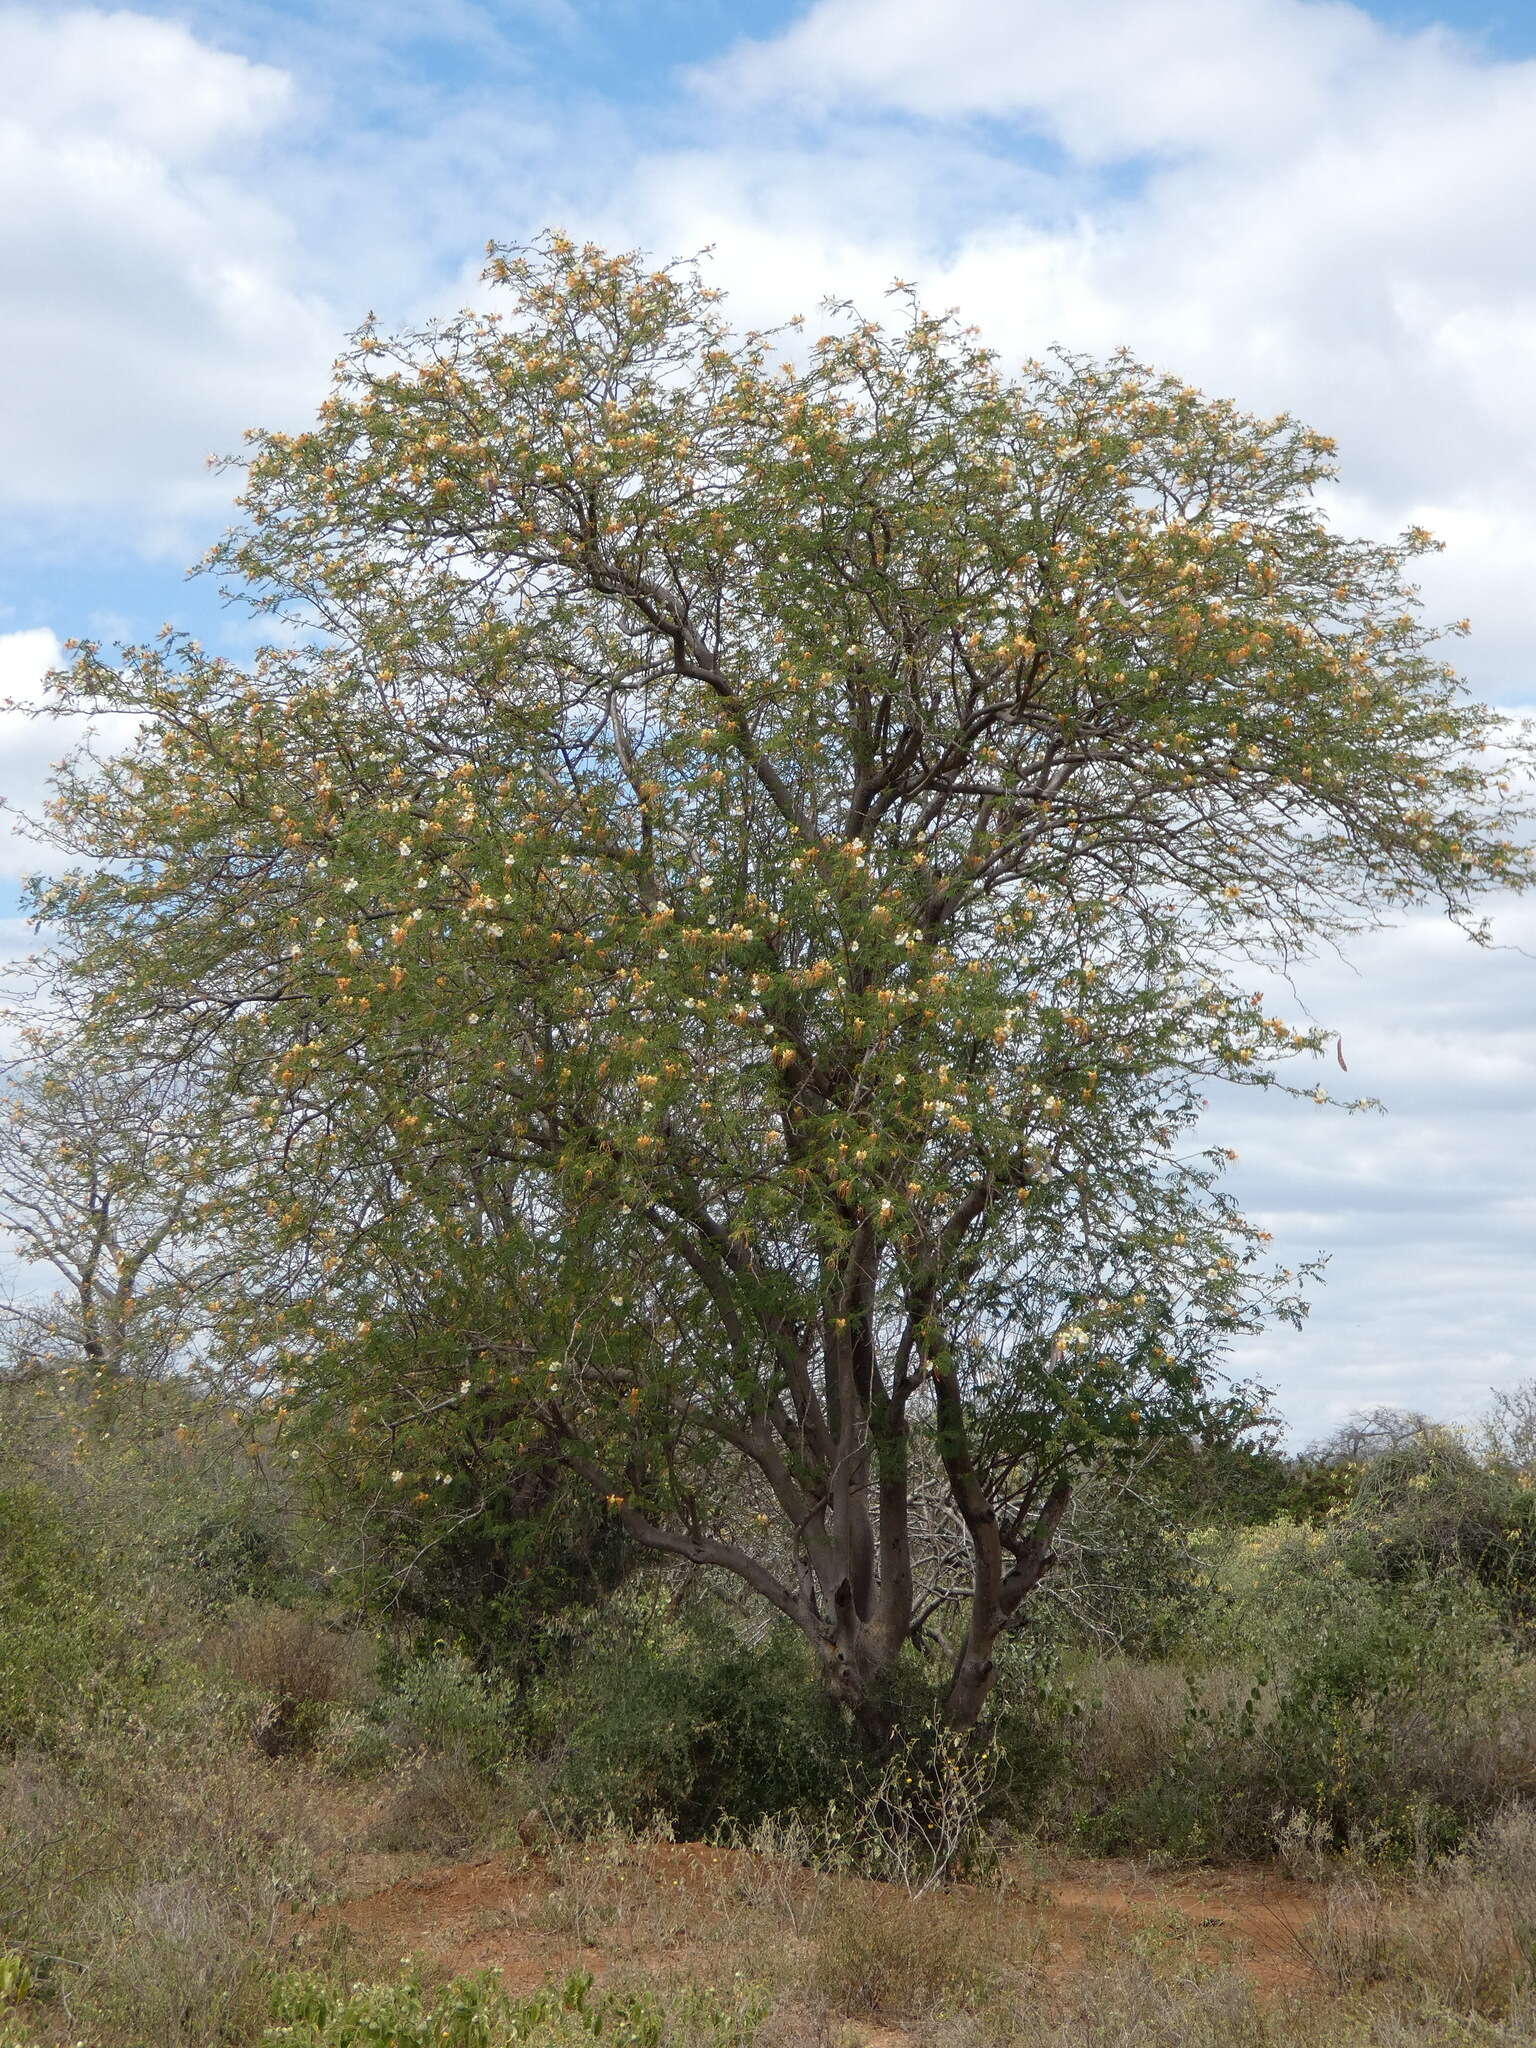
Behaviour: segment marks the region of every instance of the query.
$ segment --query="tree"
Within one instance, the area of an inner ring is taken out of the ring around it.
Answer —
[[[1008,377],[971,333],[906,301],[891,328],[838,308],[815,343],[733,336],[699,276],[549,239],[491,260],[510,305],[390,342],[364,328],[309,433],[254,437],[243,513],[215,560],[285,632],[243,672],[170,634],[113,662],[86,646],[60,687],[64,701],[139,713],[133,749],[60,779],[54,829],[93,864],[43,896],[94,1029],[154,1062],[215,1068],[250,1107],[242,1174],[312,1281],[284,1331],[298,1413],[313,1431],[387,1441],[401,1500],[458,1483],[435,1458],[450,1420],[513,1459],[551,1456],[598,1493],[636,1543],[734,1575],[805,1634],[831,1692],[880,1736],[882,1686],[913,1628],[912,1446],[930,1435],[971,1556],[945,1705],[959,1726],[981,1713],[998,1643],[1047,1569],[1076,1476],[1169,1433],[1228,1431],[1247,1409],[1220,1371],[1229,1334],[1295,1302],[1191,1138],[1213,1079],[1277,1083],[1277,1059],[1325,1043],[1267,1014],[1240,975],[1416,901],[1468,920],[1480,889],[1530,876],[1488,750],[1504,736],[1436,657],[1406,576],[1427,535],[1386,546],[1336,536],[1313,504],[1331,444],[1285,420],[1256,420],[1130,361],[1058,357]]]
[[[76,1371],[90,1381],[90,1401],[105,1414],[125,1389],[208,1357],[209,1322],[218,1312],[217,1287],[230,1279],[229,1247],[211,1239],[209,1193],[217,1178],[205,1104],[190,1110],[186,1074],[130,1072],[116,1053],[108,1063],[67,1033],[33,1032],[23,1055],[11,1064],[0,1106],[0,1238],[20,1261],[51,1271],[58,1284],[50,1294],[22,1294],[0,1309],[0,1326],[18,1368]]]

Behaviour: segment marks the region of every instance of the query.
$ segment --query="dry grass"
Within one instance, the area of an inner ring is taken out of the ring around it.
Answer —
[[[974,1905],[936,1896],[915,1898],[892,1886],[845,1884],[827,1894],[818,1917],[806,1988],[816,2001],[834,2014],[892,2020],[924,2020],[945,2012],[974,2012],[997,1995],[1002,1975],[989,1915],[978,1914]]]
[[[1328,1907],[1304,1938],[1316,1970],[1305,1995],[1258,1994],[1188,1906],[1128,1915],[1063,1957],[1048,1945],[1064,1936],[1052,1878],[1029,1885],[1011,1863],[998,1880],[911,1896],[903,1888],[812,1868],[804,1829],[767,1823],[731,1846],[688,1847],[608,1829],[581,1841],[541,1837],[537,1850],[515,1847],[516,1801],[460,1756],[417,1756],[372,1824],[371,1847],[453,1857],[513,1841],[510,1906],[494,1919],[515,1949],[520,1931],[569,1945],[610,1981],[759,1983],[773,2002],[763,2048],[869,2048],[872,2028],[933,2048],[1467,2048],[1536,2043],[1536,1810],[1514,1806],[1486,1825],[1459,1857],[1393,1886],[1328,1858],[1300,1827],[1285,1844],[1298,1869],[1334,1874]],[[94,2048],[234,2048],[260,2040],[272,1965],[292,1934],[288,1908],[312,1894],[317,1777],[312,1766],[272,1765],[220,1730],[153,1734],[120,1726],[98,1731],[55,1759],[19,1758],[0,1769],[0,1951],[20,1949],[38,1981],[32,1997],[0,2014],[0,2047],[83,2042]],[[1155,1679],[1129,1698],[1120,1726],[1151,1742],[1172,1690]]]
[[[739,1908],[748,1918],[799,1938],[813,1922],[825,1885],[824,1878],[811,1867],[816,1849],[810,1831],[800,1818],[793,1816],[785,1818],[766,1817],[749,1830],[729,1832],[724,1838],[728,1846],[741,1852],[732,1857],[717,1888],[718,1904],[727,1915]]]
[[[1335,1886],[1321,1924],[1312,1932],[1311,1943],[1320,1970],[1332,1990],[1352,1994],[1379,1991],[1460,2013],[1505,2017],[1525,2009],[1536,1986],[1536,1810],[1516,1805],[1486,1824],[1465,1850],[1418,1883],[1394,1893],[1363,1875]]]
[[[388,1852],[420,1852],[443,1857],[463,1854],[494,1836],[508,1813],[508,1798],[465,1758],[453,1753],[412,1758],[397,1776],[368,1833],[368,1846]]]
[[[254,2035],[267,2012],[270,1985],[269,1926],[254,1927],[241,1903],[192,1878],[150,1879],[97,1892],[76,1922],[82,1948],[90,1959],[79,1993],[68,2002],[88,2016],[108,2039],[193,2045]]]
[[[1253,1683],[1250,1672],[1222,1666],[1196,1675],[1178,1663],[1105,1657],[1089,1665],[1077,1679],[1088,1708],[1076,1731],[1073,1749],[1073,1772],[1090,1783],[1120,1789],[1147,1784],[1158,1778],[1187,1736],[1191,1709],[1217,1722],[1231,1715],[1247,1696]]]
[[[555,1842],[546,1853],[544,1867],[549,1884],[533,1914],[534,1924],[542,1931],[586,1946],[625,1917],[632,1920],[649,1918],[657,1906],[660,1887],[650,1874],[627,1870],[627,1840],[612,1832],[580,1840]]]
[[[277,1784],[262,1761],[211,1728],[194,1735],[120,1727],[84,1734],[61,1759],[22,1755],[0,1766],[0,1945],[25,1956],[34,1982],[27,2014],[75,2041],[201,2048],[214,2041],[254,2039],[273,1953],[291,1907],[314,1895],[313,1821],[301,1785]]]
[[[780,1844],[767,1829],[752,1850],[721,1861],[706,1898],[695,1903],[687,1948],[675,1964],[700,1981],[754,1980],[770,1992],[769,2048],[866,2048],[869,2027],[892,2029],[931,2048],[1372,2048],[1483,2048],[1536,2042],[1536,1812],[1514,1806],[1484,1828],[1463,1854],[1391,1892],[1333,1861],[1334,1883],[1327,1911],[1303,1936],[1312,1978],[1300,1991],[1257,1990],[1246,1969],[1213,1960],[1198,1917],[1184,1908],[1101,1929],[1072,1970],[1051,1959],[1049,1885],[1022,1890],[1017,1880],[909,1897],[902,1888],[806,1870],[792,1833]],[[666,1948],[653,1886],[612,1842],[579,1856],[570,1844],[555,1858],[560,1880],[549,1906],[561,1929],[601,1949],[648,1936]]]

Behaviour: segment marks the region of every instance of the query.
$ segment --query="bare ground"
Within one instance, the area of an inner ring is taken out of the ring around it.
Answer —
[[[361,1972],[393,1972],[407,1959],[432,1978],[490,1970],[516,1991],[578,1969],[604,1981],[745,1976],[791,1992],[814,1975],[816,1946],[830,1915],[878,1922],[911,1909],[903,1894],[858,1878],[828,1876],[745,1850],[698,1843],[599,1841],[549,1842],[452,1862],[342,1848],[333,1902],[308,1915],[298,1943],[342,1937]],[[1323,1909],[1324,1887],[1286,1877],[1270,1866],[1158,1871],[1128,1862],[1015,1855],[986,1887],[957,1886],[924,1902],[923,1925],[936,1943],[964,1934],[1019,1989],[1052,1987],[1105,1959],[1129,1953],[1241,1974],[1262,1998],[1304,1992],[1318,1982],[1307,1930]]]

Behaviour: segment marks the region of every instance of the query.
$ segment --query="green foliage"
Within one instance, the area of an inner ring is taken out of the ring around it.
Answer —
[[[52,1719],[89,1670],[89,1637],[84,1583],[79,1572],[70,1568],[68,1546],[59,1518],[35,1492],[12,1485],[0,1488],[0,1730],[8,1740],[26,1740]]]
[[[1317,1838],[1387,1856],[1436,1854],[1516,1791],[1536,1788],[1536,1673],[1512,1653],[1495,1602],[1477,1579],[1450,1569],[1399,1580],[1357,1570],[1360,1552],[1329,1529],[1278,1523],[1204,1544],[1206,1605],[1182,1644],[1187,1662],[1156,1672],[1115,1665],[1084,1679],[1083,1713],[1066,1743],[1065,1782],[1086,1839],[1111,1852],[1155,1847],[1177,1855],[1267,1854],[1287,1818],[1303,1815]]]
[[[292,1976],[279,1983],[274,1996],[274,2025],[263,2037],[263,2048],[582,2048],[599,2041],[614,2048],[749,2048],[765,2010],[751,1996],[691,1988],[664,1999],[644,1992],[595,1991],[590,1975],[572,1975],[561,1985],[518,2000],[505,1993],[488,1974],[427,1991],[415,1977],[339,1990],[314,1976]]]
[[[292,1290],[232,1306],[223,1329],[296,1389],[301,1448],[340,1465],[372,1520],[435,1537],[502,1510],[517,1461],[558,1463],[634,1541],[734,1575],[803,1633],[833,1694],[866,1716],[920,1609],[910,1577],[913,1437],[931,1430],[952,1509],[972,1535],[970,1637],[948,1705],[964,1721],[980,1712],[1001,1631],[1034,1587],[1075,1476],[1245,1412],[1218,1370],[1227,1338],[1297,1301],[1217,1182],[1223,1159],[1187,1149],[1212,1074],[1274,1084],[1280,1059],[1320,1047],[1232,979],[1235,959],[1296,952],[1383,906],[1431,900],[1467,917],[1485,886],[1527,879],[1498,720],[1465,700],[1415,607],[1416,529],[1392,547],[1336,536],[1317,512],[1331,445],[1287,420],[1257,420],[1132,361],[1061,357],[1008,374],[966,328],[908,305],[889,329],[842,310],[797,361],[729,330],[699,275],[548,238],[491,260],[506,306],[392,340],[361,332],[310,433],[254,435],[241,527],[216,552],[256,608],[292,626],[242,673],[171,634],[112,663],[84,648],[60,700],[138,714],[134,745],[60,776],[56,832],[87,864],[38,890],[92,1047],[209,1084],[211,1225]]]
[[[1046,1671],[1045,1651],[1126,1655],[1156,1661],[1178,1653],[1210,1603],[1209,1574],[1203,1552],[1239,1531],[1282,1521],[1327,1521],[1355,1497],[1357,1474],[1347,1467],[1281,1454],[1261,1424],[1244,1414],[1234,1431],[1220,1436],[1171,1436],[1137,1463],[1102,1470],[1082,1480],[1054,1544],[1056,1560],[1028,1633],[1032,1647],[1024,1661]],[[1026,1678],[1017,1655],[1005,1648],[1002,1659],[1017,1671],[1015,1686]]]
[[[346,1593],[363,1608],[465,1645],[480,1664],[531,1672],[547,1652],[546,1626],[565,1610],[593,1606],[614,1590],[635,1561],[635,1551],[613,1514],[570,1474],[450,1415],[435,1428],[410,1433],[410,1456],[435,1476],[427,1487],[390,1486],[381,1503],[376,1447],[354,1435],[305,1441],[305,1471],[309,1501],[328,1527],[334,1559],[333,1590]]]
[[[0,1480],[0,1753],[15,1746],[51,1740],[66,1722],[126,1709],[140,1702],[155,1678],[155,1659],[135,1634],[122,1583],[103,1582],[98,1561],[81,1541],[81,1533],[40,1488]]]
[[[661,1639],[626,1640],[599,1628],[597,1642],[539,1679],[527,1696],[522,1738],[531,1753],[546,1759],[550,1810],[575,1825],[593,1825],[611,1816],[637,1829],[663,1819],[682,1837],[703,1837],[728,1822],[747,1829],[762,1817],[793,1813],[819,1815],[846,1792],[848,1771],[862,1760],[851,1733],[813,1683],[803,1647],[785,1630],[752,1647],[690,1628],[674,1628]]]
[[[1353,1496],[1356,1477],[1352,1470],[1314,1456],[1286,1454],[1275,1445],[1273,1425],[1258,1424],[1238,1435],[1202,1441],[1185,1437],[1160,1446],[1145,1475],[1147,1494],[1165,1510],[1167,1523],[1180,1530],[1260,1526],[1281,1519],[1305,1521],[1320,1519]]]
[[[504,1771],[514,1751],[519,1725],[519,1699],[514,1681],[501,1671],[477,1669],[465,1654],[441,1640],[420,1644],[415,1652],[386,1661],[381,1676],[381,1689],[369,1709],[370,1720],[388,1730],[391,1741],[401,1748],[455,1754],[492,1777]]]
[[[289,1602],[323,1585],[320,1525],[301,1511],[287,1459],[260,1415],[186,1380],[121,1385],[89,1369],[65,1368],[0,1376],[0,1469],[40,1488],[68,1520],[77,1551],[110,1557],[109,1582],[138,1588],[152,1606],[157,1585],[179,1612],[185,1603],[211,1619],[242,1598]]]
[[[1479,1457],[1468,1441],[1448,1430],[1424,1429],[1352,1472],[1352,1496],[1336,1521],[1333,1539],[1350,1570],[1365,1578],[1403,1584],[1428,1575],[1456,1574],[1479,1583],[1509,1625],[1525,1630],[1536,1617],[1536,1495],[1528,1474],[1513,1470],[1496,1457]]]

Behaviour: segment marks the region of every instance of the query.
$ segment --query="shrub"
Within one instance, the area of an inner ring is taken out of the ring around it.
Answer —
[[[357,1702],[369,1691],[377,1646],[365,1635],[328,1626],[309,1614],[276,1607],[256,1607],[237,1614],[205,1642],[204,1657],[211,1667],[252,1697],[259,1709],[256,1725],[258,1740],[270,1753],[311,1748],[323,1730],[331,1708]]]
[[[176,2048],[203,2048],[211,2041],[248,2038],[267,2005],[270,1966],[265,1941],[236,1902],[209,1890],[201,1876],[176,1879],[153,1879],[102,1889],[77,1921],[77,1938],[88,1959],[74,2009],[88,2011],[109,2039]]]
[[[830,1807],[822,1833],[821,1853],[830,1863],[850,1866],[865,1876],[897,1884],[911,1897],[920,1897],[954,1877],[975,1876],[992,1857],[993,1845],[985,1827],[997,1783],[999,1752],[989,1737],[957,1733],[933,1722],[896,1744],[886,1758],[849,1773],[848,1798]]]
[[[300,1840],[301,1794],[284,1790],[243,1746],[231,1744],[216,1721],[175,1733],[121,1719],[73,1729],[57,1755],[22,1754],[0,1768],[0,1928],[31,1974],[33,2003],[57,1993],[76,2037],[193,2048],[238,2035],[259,2017],[259,1984],[288,1907],[313,1895],[310,1859]]]
[[[420,1647],[415,1653],[385,1661],[381,1689],[370,1709],[399,1751],[450,1752],[491,1776],[505,1769],[514,1751],[519,1715],[518,1695],[514,1683],[496,1670],[478,1671],[462,1652],[441,1641]]]
[[[337,1990],[316,1976],[292,1976],[280,1982],[273,2002],[275,2025],[263,2036],[263,2048],[586,2048],[600,2040],[608,2048],[749,2048],[763,2014],[753,1998],[690,1988],[664,2000],[645,1992],[594,1991],[591,1977],[579,1974],[523,2000],[509,1997],[490,1976],[461,1979],[429,1992],[414,1978]]]
[[[0,1487],[0,1742],[21,1743],[37,1737],[82,1685],[90,1667],[90,1614],[81,1575],[70,1563],[60,1516],[35,1490],[14,1486]]]
[[[367,1546],[360,1546],[352,1529],[356,1496],[334,1480],[323,1499],[356,1589],[368,1606],[384,1605],[416,1628],[465,1644],[475,1659],[527,1676],[539,1670],[559,1640],[559,1617],[596,1605],[612,1594],[635,1564],[635,1551],[616,1520],[586,1488],[543,1458],[507,1452],[500,1477],[492,1479],[482,1463],[487,1447],[482,1438],[466,1447],[450,1414],[441,1417],[442,1439],[416,1447],[420,1459],[455,1473],[473,1459],[474,1485],[485,1504],[473,1518],[464,1521],[454,1488],[369,1528]]]
[[[107,1578],[58,1505],[37,1487],[0,1484],[0,1752],[52,1740],[63,1722],[138,1706],[155,1680],[157,1665],[153,1651],[133,1625],[131,1587]]]
[[[1282,1827],[1306,1829],[1308,1841],[1404,1859],[1443,1853],[1509,1796],[1536,1790],[1536,1670],[1514,1655],[1487,1588],[1449,1569],[1400,1581],[1360,1576],[1327,1531],[1280,1524],[1207,1549],[1208,1604],[1199,1629],[1186,1639],[1183,1663],[1148,1666],[1108,1659],[1078,1673],[1088,1711],[1066,1726],[1066,1767],[1048,1807],[1091,1844],[1110,1853],[1154,1849],[1179,1855],[1265,1854]]]
[[[1494,1459],[1481,1459],[1455,1432],[1426,1426],[1367,1463],[1360,1471],[1354,1498],[1331,1533],[1335,1545],[1358,1576],[1401,1584],[1424,1576],[1452,1573],[1476,1582],[1486,1591],[1496,1612],[1510,1627],[1528,1627],[1536,1616],[1536,1497],[1516,1473]]]
[[[508,1802],[482,1770],[461,1753],[425,1754],[407,1765],[368,1832],[371,1846],[388,1851],[418,1851],[441,1856],[460,1854],[486,1840],[508,1809]]]
[[[189,1612],[215,1617],[241,1598],[290,1604],[318,1581],[302,1554],[317,1532],[307,1531],[284,1461],[266,1459],[260,1422],[176,1379],[122,1389],[109,1428],[86,1380],[68,1369],[24,1379],[0,1377],[0,1484],[7,1474],[29,1481],[65,1514],[76,1546],[111,1559],[116,1581],[132,1585],[153,1628],[179,1627]]]
[[[800,1644],[779,1633],[750,1647],[694,1628],[675,1628],[663,1641],[602,1636],[563,1670],[546,1674],[528,1694],[525,1740],[532,1754],[548,1758],[549,1805],[566,1823],[580,1827],[611,1816],[636,1829],[664,1816],[681,1836],[704,1836],[730,1822],[749,1828],[765,1816],[795,1812],[820,1814],[845,1792],[848,1770],[860,1761],[854,1738],[811,1680]]]

